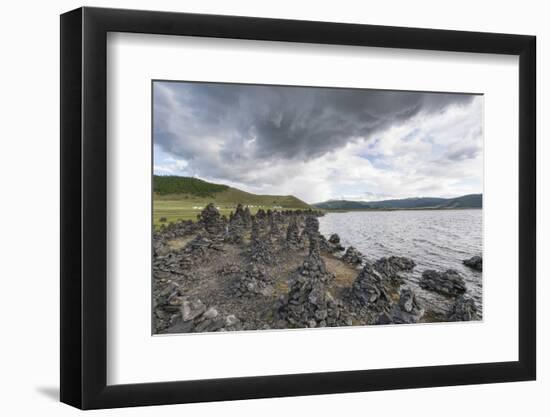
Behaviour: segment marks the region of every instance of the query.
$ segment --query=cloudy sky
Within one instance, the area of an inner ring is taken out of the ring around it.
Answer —
[[[349,89],[288,87],[252,85],[173,82],[154,82],[153,98],[154,174],[194,176],[208,181],[230,185],[249,192],[264,194],[294,195],[311,204],[331,199],[370,200],[424,196],[449,197],[482,192],[483,160],[483,97],[473,95]]]

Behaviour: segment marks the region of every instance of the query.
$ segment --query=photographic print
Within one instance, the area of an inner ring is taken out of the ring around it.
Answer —
[[[408,324],[483,320],[482,284],[483,96],[479,94],[154,80],[152,84],[153,206],[152,313],[154,334],[164,334]]]

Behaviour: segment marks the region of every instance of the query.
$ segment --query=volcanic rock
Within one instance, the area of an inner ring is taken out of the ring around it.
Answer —
[[[469,259],[463,260],[463,264],[473,269],[481,272],[482,270],[482,258],[479,256],[474,256]]]
[[[391,321],[396,324],[404,324],[417,323],[424,313],[424,309],[420,305],[413,290],[408,288],[401,289],[399,301],[392,309],[391,314]]]
[[[344,254],[341,259],[345,262],[352,265],[361,265],[363,262],[364,257],[363,256],[355,247],[351,246],[349,246]]]
[[[199,222],[209,234],[216,236],[223,235],[226,226],[218,210],[213,203],[209,203],[203,210],[199,216]]]
[[[391,299],[385,278],[375,269],[371,265],[366,264],[358,275],[352,285],[349,298],[351,304],[360,308],[365,307],[368,309],[379,312],[388,311],[392,305]]]
[[[455,297],[466,292],[466,286],[463,277],[455,270],[449,269],[444,272],[440,272],[433,270],[425,270],[422,274],[421,279],[419,283],[421,288],[428,290],[434,291],[447,296],[451,296]]]
[[[465,296],[461,295],[456,300],[448,316],[449,320],[454,321],[466,321],[479,320],[478,310],[473,299],[464,297]]]
[[[389,278],[393,285],[399,285],[404,281],[400,273],[406,271],[412,271],[416,264],[411,258],[391,256],[390,258],[383,257],[374,262],[373,267],[379,272]]]

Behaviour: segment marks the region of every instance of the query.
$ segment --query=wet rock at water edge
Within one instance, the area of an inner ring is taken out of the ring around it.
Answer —
[[[328,240],[328,242],[332,247],[334,251],[343,251],[345,248],[341,245],[341,241],[339,235],[335,233],[333,234],[331,234]]]
[[[482,258],[479,256],[474,256],[468,259],[464,260],[463,259],[463,264],[473,269],[481,272],[482,270]]]
[[[392,283],[398,285],[403,282],[403,277],[399,274],[402,272],[408,272],[413,270],[416,265],[412,259],[404,257],[391,256],[381,258],[374,262],[373,266],[376,270],[390,279]]]
[[[447,318],[452,321],[466,321],[479,320],[480,318],[476,305],[473,299],[460,295],[456,300]]]
[[[349,246],[344,254],[341,259],[345,262],[349,264],[357,266],[362,264],[364,260],[364,256],[354,247],[353,246]]]
[[[408,288],[401,289],[399,301],[392,309],[391,314],[391,322],[397,324],[406,324],[417,323],[424,314],[424,310],[420,305],[413,290]]]
[[[444,272],[440,272],[433,270],[426,270],[423,272],[419,283],[421,288],[439,293],[447,296],[451,296],[455,297],[466,292],[466,285],[464,279],[456,270],[449,269]]]

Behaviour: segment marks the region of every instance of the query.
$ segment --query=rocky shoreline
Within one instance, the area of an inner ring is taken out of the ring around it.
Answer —
[[[322,211],[306,210],[259,211],[254,215],[240,204],[228,218],[221,215],[212,203],[200,213],[196,222],[186,221],[164,226],[153,234],[153,333],[178,333],[348,326],[356,325],[405,324],[424,322],[481,320],[481,315],[468,293],[463,277],[455,270],[438,271],[424,270],[420,282],[420,287],[445,297],[449,306],[444,313],[431,311],[405,282],[404,275],[416,267],[414,260],[394,255],[371,262],[353,246],[342,247],[339,235],[333,234],[327,239],[320,233],[318,217],[323,215]],[[481,272],[482,258],[475,256],[463,262],[467,266]]]

